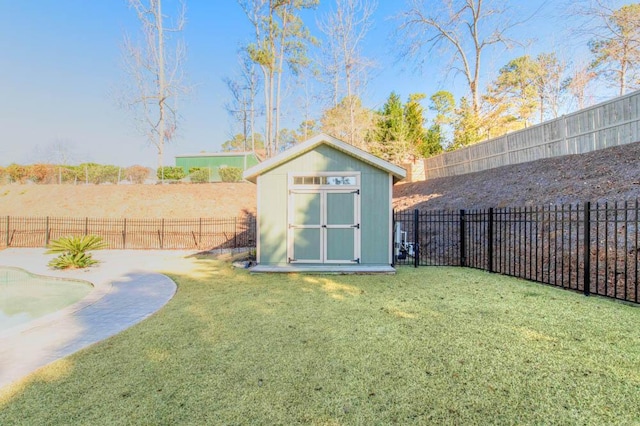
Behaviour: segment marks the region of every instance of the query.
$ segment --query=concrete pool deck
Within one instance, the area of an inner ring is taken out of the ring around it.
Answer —
[[[172,264],[182,262],[196,251],[163,251],[109,250],[97,251],[92,255],[101,263],[86,270],[56,271],[45,266],[54,255],[44,255],[45,249],[12,249],[0,250],[0,265],[21,268],[35,274],[57,277],[79,279],[91,282],[95,288],[84,299],[62,310],[0,333],[0,389],[41,367],[118,333],[143,320],[165,305],[175,295],[176,285],[172,280],[156,271],[170,269]]]

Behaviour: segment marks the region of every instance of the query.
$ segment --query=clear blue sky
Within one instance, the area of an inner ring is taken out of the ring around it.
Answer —
[[[115,95],[125,76],[120,66],[120,48],[124,32],[136,33],[138,22],[124,0],[0,0],[0,49],[2,61],[0,69],[0,166],[15,162],[26,164],[42,160],[43,152],[55,141],[65,141],[74,148],[76,162],[91,161],[125,166],[135,164],[154,166],[156,162],[155,150],[135,130],[125,111],[118,108]],[[183,35],[189,50],[186,67],[190,83],[196,87],[193,95],[182,103],[181,114],[184,118],[180,137],[166,149],[165,164],[171,165],[175,154],[205,151],[218,151],[231,132],[230,120],[223,106],[230,96],[222,80],[236,73],[238,47],[251,38],[251,29],[241,9],[234,0],[186,0],[188,21]],[[429,95],[440,89],[452,90],[458,97],[464,94],[464,82],[453,77],[445,78],[440,65],[448,60],[434,55],[419,72],[412,62],[398,60],[392,32],[399,22],[391,18],[406,7],[403,0],[378,0],[373,29],[369,33],[364,50],[377,64],[363,101],[365,106],[379,109],[391,91],[396,91],[405,100],[409,93],[422,92]],[[515,39],[532,41],[527,47],[519,47],[486,60],[485,69],[494,73],[511,58],[527,53],[535,55],[541,51],[557,50],[572,53],[568,60],[576,60],[583,48],[566,44],[569,21],[555,17],[563,10],[556,1],[512,1],[509,3],[523,16],[543,5],[538,15],[511,34]],[[321,6],[315,11],[305,13],[304,18],[313,34],[320,38],[315,22],[332,7],[333,1],[321,0]],[[296,127],[303,118],[295,115],[295,108],[289,108],[285,120],[286,127]],[[174,10],[175,0],[165,0],[164,9],[169,12]]]

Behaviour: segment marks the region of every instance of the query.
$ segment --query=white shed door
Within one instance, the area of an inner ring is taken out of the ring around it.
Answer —
[[[350,191],[348,190],[320,189],[318,190],[294,190],[290,192],[289,203],[289,261],[303,263],[359,263],[360,227],[359,190]]]

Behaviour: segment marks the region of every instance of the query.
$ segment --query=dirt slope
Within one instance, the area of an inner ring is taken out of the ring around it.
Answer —
[[[32,216],[118,218],[186,218],[209,217],[234,217],[247,213],[256,214],[256,185],[248,183],[213,183],[209,184],[140,185],[20,185],[16,184],[0,186],[0,215],[23,216]]]
[[[591,153],[540,160],[528,163],[508,166],[460,176],[434,179],[422,182],[399,184],[394,187],[394,208],[399,209],[417,208],[421,210],[462,209],[497,207],[514,207],[552,204],[575,203],[586,201],[597,201],[634,200],[640,197],[640,142],[633,144],[596,151]]]
[[[461,209],[571,203],[590,201],[634,200],[640,197],[640,142],[585,154],[548,159],[459,176],[435,179],[424,182],[397,184],[394,189],[394,205],[396,209],[418,208],[422,210]],[[249,183],[215,183],[209,184],[154,185],[0,185],[0,215],[23,216],[53,216],[131,218],[162,218],[229,217],[256,212],[256,186]]]

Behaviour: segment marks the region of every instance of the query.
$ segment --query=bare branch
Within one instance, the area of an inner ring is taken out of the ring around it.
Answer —
[[[488,47],[500,44],[508,48],[515,42],[506,35],[514,27],[528,21],[533,15],[527,17],[519,21],[511,22],[510,11],[507,7],[499,7],[497,1],[469,0],[440,0],[440,7],[434,5],[434,1],[411,0],[409,9],[398,16],[401,21],[398,31],[398,36],[405,41],[402,56],[417,57],[422,64],[435,52],[453,59],[447,70],[463,73],[468,86],[473,110],[478,111],[480,100],[480,91],[479,80],[482,76],[482,54]],[[427,55],[420,55],[425,47]]]
[[[620,96],[630,89],[638,89],[640,82],[640,4],[636,3],[625,5],[617,9],[610,8],[610,3],[599,0],[581,1],[573,8],[573,12],[587,18],[587,23],[575,32],[589,38],[589,47],[593,56],[591,67],[598,77],[603,79],[605,83],[612,87],[617,87]]]
[[[183,63],[186,57],[186,47],[181,39],[173,40],[173,35],[181,32],[186,22],[186,7],[182,2],[176,18],[168,24],[164,24],[171,19],[162,12],[162,0],[129,0],[129,6],[136,14],[140,23],[139,42],[134,42],[129,35],[125,35],[122,47],[124,68],[129,77],[129,87],[125,87],[123,98],[120,104],[132,111],[138,129],[157,150],[159,167],[163,167],[163,156],[165,143],[169,142],[175,138],[179,119],[177,108],[177,99],[188,92],[188,88],[184,85]]]
[[[349,126],[346,141],[354,145],[359,145],[362,138],[358,137],[356,118],[359,98],[367,82],[367,71],[373,66],[373,62],[362,55],[361,50],[361,44],[372,24],[371,18],[377,5],[366,0],[337,0],[335,9],[317,23],[320,29],[327,37],[329,44],[325,50],[326,66],[333,95],[333,108],[337,108],[339,100],[346,100],[349,116]]]
[[[254,28],[255,40],[246,46],[246,51],[249,57],[262,71],[265,112],[265,141],[268,157],[276,154],[279,148],[278,143],[281,97],[282,78],[285,73],[284,65],[288,65],[288,71],[295,75],[308,64],[306,50],[308,43],[315,43],[299,16],[299,10],[313,8],[318,4],[318,0],[237,0],[247,17]]]

